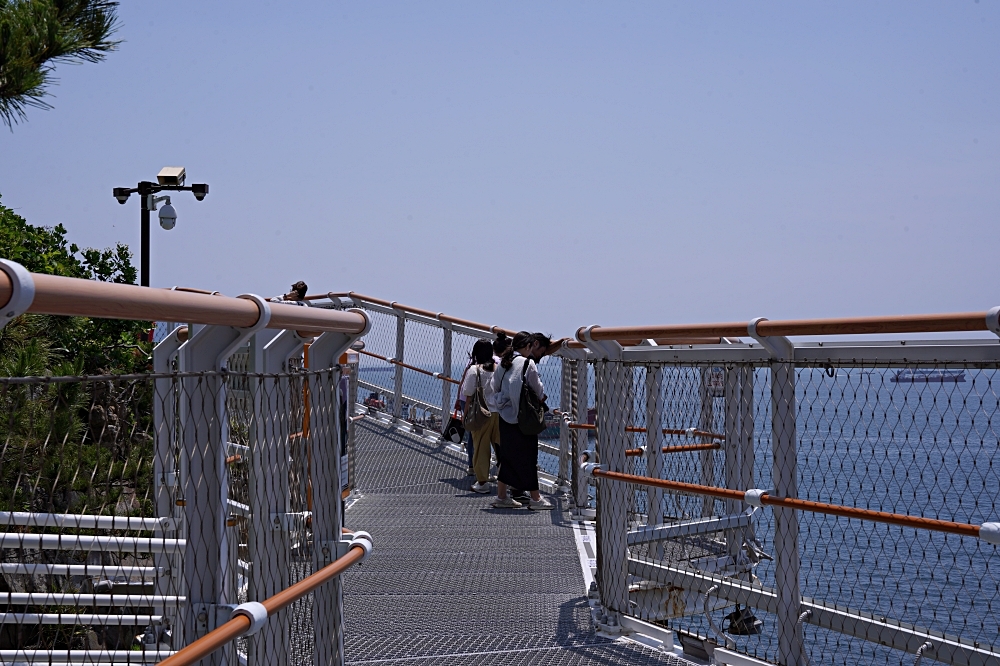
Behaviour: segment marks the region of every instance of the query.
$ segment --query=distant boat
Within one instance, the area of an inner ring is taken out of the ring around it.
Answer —
[[[895,376],[891,378],[891,382],[912,383],[921,383],[936,382],[940,383],[949,382],[957,383],[966,381],[965,371],[961,370],[941,370],[905,369],[897,372]]]

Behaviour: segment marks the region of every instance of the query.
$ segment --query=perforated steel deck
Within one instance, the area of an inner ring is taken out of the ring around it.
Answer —
[[[674,656],[629,642],[612,642],[593,633],[572,530],[561,511],[495,510],[490,505],[492,497],[471,493],[463,455],[367,420],[358,424],[358,488],[363,497],[347,510],[347,526],[372,532],[376,545],[370,558],[344,576],[346,663],[603,665],[688,664]]]

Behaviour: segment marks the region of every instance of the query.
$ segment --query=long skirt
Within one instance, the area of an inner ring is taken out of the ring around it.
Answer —
[[[529,436],[522,433],[518,425],[506,422],[503,418],[499,418],[499,434],[500,444],[498,448],[498,459],[499,463],[498,480],[514,488],[525,491],[535,491],[539,490],[537,472],[538,446],[538,436]]]

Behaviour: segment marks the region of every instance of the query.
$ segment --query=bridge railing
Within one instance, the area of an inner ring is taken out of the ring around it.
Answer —
[[[275,597],[283,602],[267,609],[270,620],[255,621],[252,633],[203,657],[201,664],[341,663],[343,658],[342,590],[333,565],[353,547],[342,531],[342,497],[347,488],[346,400],[341,400],[342,356],[369,325],[364,312],[338,312],[274,303],[249,295],[238,299],[180,290],[161,290],[31,274],[13,262],[0,261],[0,300],[5,324],[23,312],[177,322],[154,348],[152,373],[121,376],[0,378],[2,446],[0,458],[0,571],[7,603],[0,614],[0,663],[155,663],[231,621],[234,615],[257,612]]]
[[[432,437],[441,436],[451,417],[462,414],[456,405],[464,372],[468,367],[473,344],[479,339],[494,340],[499,331],[513,337],[515,331],[352,292],[339,292],[309,298],[314,307],[340,309],[357,307],[368,313],[371,324],[360,351],[357,369],[352,376],[352,395],[356,395],[359,410],[381,415],[406,429]],[[542,481],[554,488],[569,489],[572,476],[572,433],[565,420],[552,415],[549,428],[540,437]],[[538,368],[552,407],[572,415],[571,401],[575,385],[571,374],[576,366],[576,361],[555,356],[544,359]]]
[[[908,663],[905,654],[949,664],[999,664],[996,621],[1000,607],[1000,508],[995,491],[1000,485],[1000,373],[997,312],[925,317],[610,329],[582,328],[577,337],[596,384],[595,450],[584,454],[580,474],[597,484],[597,584],[604,630],[621,633],[625,615],[675,629],[691,651],[714,652],[717,663],[852,664]],[[872,340],[861,335],[954,331],[983,331],[989,338],[934,340],[927,336]],[[854,335],[850,340],[809,342],[807,335]],[[712,345],[690,341],[695,337],[719,336]]]

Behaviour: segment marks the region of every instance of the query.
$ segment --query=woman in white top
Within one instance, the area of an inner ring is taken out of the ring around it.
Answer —
[[[498,415],[493,403],[493,394],[492,379],[494,372],[493,346],[489,340],[479,340],[474,344],[472,352],[472,365],[466,374],[460,392],[464,396],[466,410],[472,407],[471,399],[481,387],[486,406],[490,409],[490,418],[482,428],[472,431],[473,443],[473,454],[471,463],[476,479],[470,490],[484,494],[490,492],[489,476],[492,447],[499,442]]]
[[[518,415],[523,384],[544,402],[545,395],[535,362],[545,354],[551,343],[546,335],[521,331],[514,336],[511,349],[503,355],[500,366],[494,373],[492,382],[495,393],[495,401],[499,414],[499,437],[498,458],[499,466],[497,499],[492,503],[495,508],[518,508],[524,504],[508,496],[508,486],[530,493],[529,510],[548,510],[554,508],[551,503],[540,496],[537,476],[538,436],[522,434],[518,422]]]

